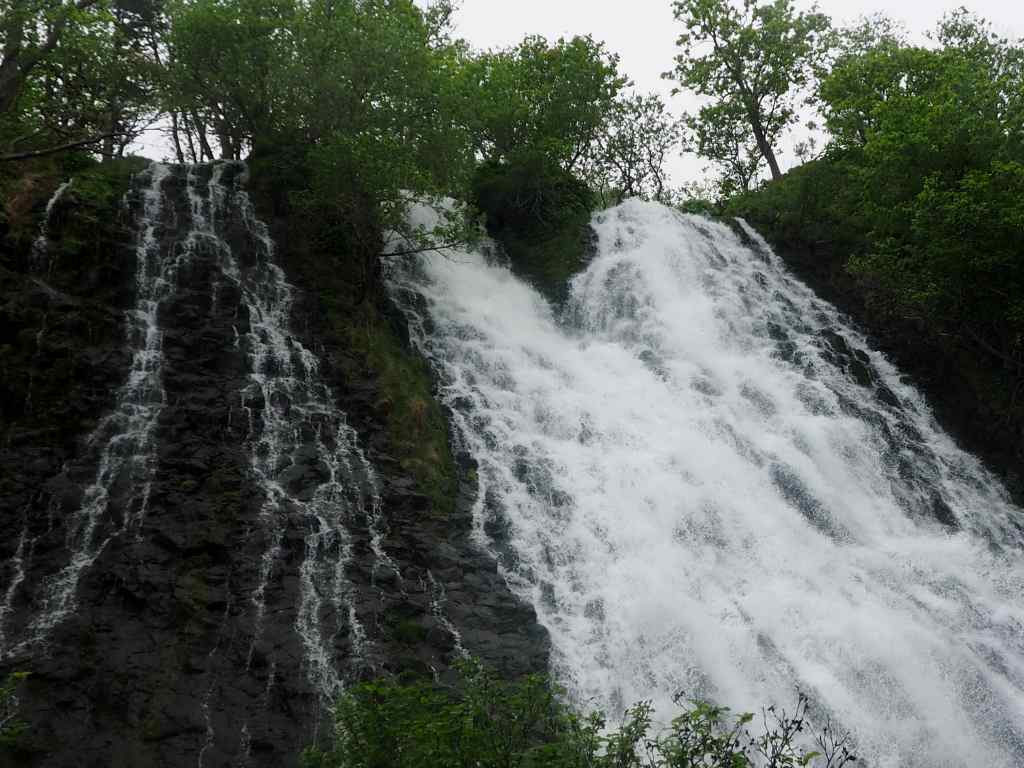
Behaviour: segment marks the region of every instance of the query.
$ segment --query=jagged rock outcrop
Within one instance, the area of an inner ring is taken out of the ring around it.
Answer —
[[[28,670],[20,710],[31,728],[24,749],[5,758],[38,766],[288,766],[323,731],[328,700],[341,683],[385,673],[441,674],[465,650],[514,675],[545,667],[548,641],[532,610],[512,597],[492,559],[472,538],[472,465],[463,457],[455,514],[441,515],[394,456],[373,377],[344,376],[344,342],[319,321],[313,290],[296,294],[275,265],[276,256],[242,189],[243,166],[155,167],[138,179],[102,243],[78,261],[59,260],[48,274],[33,274],[29,259],[5,264],[0,276],[4,378],[0,464],[0,597],[3,601],[0,671]],[[50,240],[60,242],[63,220],[74,221],[74,194],[69,194],[51,222]]]

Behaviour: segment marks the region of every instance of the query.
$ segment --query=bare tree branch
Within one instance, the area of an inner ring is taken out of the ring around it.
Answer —
[[[123,132],[98,134],[88,138],[59,145],[39,150],[29,150],[12,154],[0,155],[0,162],[8,162],[22,160],[54,154],[73,149],[101,143],[105,139],[124,136]]]
[[[391,257],[411,255],[432,251],[439,251],[452,249],[467,245],[466,241],[456,241],[448,243],[428,246],[419,248],[401,251],[389,252],[382,254],[385,257]]]

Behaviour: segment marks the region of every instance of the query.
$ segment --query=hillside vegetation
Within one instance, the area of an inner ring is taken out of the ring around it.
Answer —
[[[813,285],[856,316],[902,364],[930,389],[940,414],[969,445],[1002,465],[1015,493],[1021,493],[1019,472],[1024,432],[1024,67],[1022,47],[992,35],[987,25],[961,12],[945,19],[935,33],[935,47],[909,46],[879,26],[865,28],[861,43],[839,56],[817,89],[832,141],[819,158],[795,168],[778,180],[725,202],[723,211],[749,219]]]

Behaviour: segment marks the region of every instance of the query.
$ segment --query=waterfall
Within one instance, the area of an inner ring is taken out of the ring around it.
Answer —
[[[216,313],[225,285],[237,299],[234,353],[246,361],[248,372],[233,401],[248,421],[244,446],[252,481],[264,500],[241,545],[262,552],[246,606],[233,606],[230,594],[206,668],[224,666],[214,660],[229,646],[229,613],[250,613],[249,662],[262,639],[270,590],[290,566],[281,561],[287,533],[301,530],[305,549],[298,569],[299,605],[273,605],[273,610],[294,614],[294,630],[301,640],[303,666],[310,685],[326,703],[334,700],[350,675],[358,674],[367,640],[359,621],[347,572],[353,552],[349,526],[355,523],[367,530],[375,563],[398,571],[384,550],[379,480],[320,371],[320,360],[290,330],[295,292],[275,258],[273,242],[243,188],[245,168],[234,162],[204,166],[174,166],[157,163],[138,176],[128,201],[136,200],[134,301],[127,315],[127,343],[132,353],[130,374],[114,395],[114,405],[85,440],[85,455],[78,460],[96,468],[77,508],[64,516],[66,554],[63,566],[31,589],[32,614],[22,629],[6,626],[17,593],[26,582],[26,564],[35,546],[27,521],[13,558],[4,566],[10,577],[0,599],[0,656],[39,653],[51,631],[75,610],[81,579],[114,539],[130,534],[142,540],[154,485],[158,482],[159,420],[166,407],[164,338],[175,318],[170,305],[188,290],[199,262],[212,264],[210,311]],[[199,764],[216,737],[211,716],[217,674],[211,674],[200,697],[207,737]],[[278,667],[273,648],[268,649],[267,699]]]
[[[750,712],[769,704],[792,705],[798,688],[811,698],[811,717],[820,725],[828,718],[851,732],[865,764],[876,766],[1018,766],[1024,746],[1024,519],[995,478],[937,426],[924,399],[838,312],[790,275],[757,235],[637,200],[596,215],[597,254],[574,280],[565,309],[556,310],[501,263],[477,251],[421,255],[388,267],[391,289],[409,317],[416,342],[435,366],[460,435],[478,464],[477,534],[498,556],[508,583],[535,606],[553,641],[553,672],[579,702],[614,712],[647,698],[668,718],[676,691]],[[412,223],[431,226],[431,211],[415,209]]]
[[[49,275],[53,268],[53,261],[50,252],[50,228],[53,210],[73,182],[73,178],[59,185],[47,203],[43,221],[38,235],[33,243],[31,255],[33,271]]]
[[[13,556],[6,566],[12,572],[4,593],[3,601],[0,605],[0,659],[3,655],[3,651],[6,647],[6,621],[8,616],[12,611],[15,597],[25,578],[26,543],[28,539],[28,525],[26,520],[19,535],[17,548]]]
[[[223,186],[216,171],[209,184],[212,211],[229,202],[239,216],[249,239],[251,267],[242,265],[222,238],[221,277],[238,285],[249,329],[239,340],[249,362],[249,380],[239,395],[241,409],[248,418],[248,445],[252,474],[265,499],[259,514],[260,534],[264,546],[257,586],[251,598],[256,625],[250,647],[250,659],[261,638],[268,588],[277,566],[289,520],[305,531],[305,553],[299,569],[300,596],[295,627],[305,650],[304,664],[310,684],[329,703],[342,691],[347,672],[339,663],[338,638],[346,638],[349,645],[348,663],[354,672],[361,661],[365,635],[357,617],[346,570],[352,556],[349,524],[366,520],[373,535],[378,535],[380,498],[375,472],[358,444],[358,436],[336,404],[334,394],[320,374],[320,361],[295,335],[290,328],[294,291],[274,259],[274,245],[242,185],[244,174],[239,175],[232,190]],[[212,213],[208,231],[216,232]]]
[[[160,379],[162,334],[158,321],[159,308],[173,291],[173,274],[181,257],[160,250],[158,237],[164,200],[162,186],[170,171],[167,165],[154,164],[146,173],[143,201],[136,233],[136,284],[135,305],[128,314],[128,343],[133,352],[129,377],[116,392],[114,410],[102,417],[85,442],[96,459],[95,479],[85,488],[80,506],[66,520],[67,563],[44,583],[38,606],[21,642],[11,652],[38,644],[74,609],[79,580],[114,537],[143,522],[155,463],[154,429],[165,398]]]

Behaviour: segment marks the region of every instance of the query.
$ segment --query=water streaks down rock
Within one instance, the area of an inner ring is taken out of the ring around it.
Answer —
[[[0,523],[13,532],[0,551],[1,672],[17,668],[32,671],[21,700],[32,737],[17,761],[44,766],[119,765],[294,765],[302,747],[322,733],[329,701],[351,680],[386,672],[442,673],[461,652],[458,636],[473,653],[482,649],[484,625],[514,638],[489,652],[506,655],[509,669],[537,669],[546,660],[543,631],[521,640],[534,615],[507,591],[492,559],[468,539],[473,487],[463,488],[460,517],[434,520],[412,481],[388,456],[388,429],[366,417],[376,392],[342,380],[292,328],[310,328],[317,298],[290,285],[282,268],[289,254],[279,254],[244,190],[245,167],[235,162],[200,166],[154,165],[136,178],[115,221],[124,223],[125,242],[108,254],[116,280],[82,296],[70,275],[89,266],[62,258],[48,275],[4,273],[3,311],[26,329],[17,335],[20,359],[35,361],[33,397],[16,390],[18,408],[4,406]],[[49,385],[70,364],[64,390]],[[79,318],[105,317],[103,331]],[[495,607],[476,605],[478,588]],[[60,243],[60,221],[47,234]],[[320,337],[321,349],[337,343]],[[73,220],[73,206],[59,218]]]

